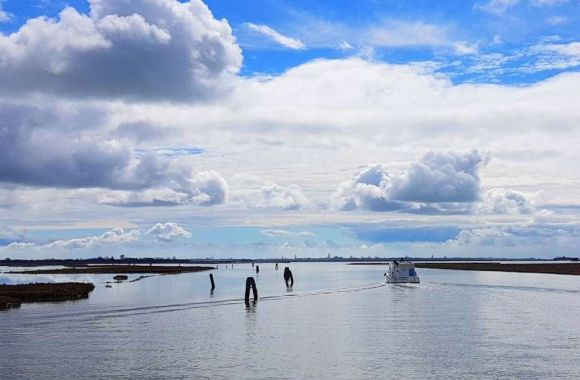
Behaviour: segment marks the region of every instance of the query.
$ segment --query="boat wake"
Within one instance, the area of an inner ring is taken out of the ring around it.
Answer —
[[[129,317],[133,316],[166,313],[197,309],[245,304],[244,298],[229,298],[204,301],[136,307],[119,308],[100,310],[81,311],[76,313],[62,313],[40,316],[36,313],[26,317],[21,321],[24,326],[46,325],[52,322],[61,323],[65,320],[72,322],[86,322],[97,321],[105,319]],[[259,302],[265,302],[285,300],[295,298],[310,297],[334,294],[359,292],[383,287],[389,284],[381,282],[374,282],[353,287],[326,289],[315,291],[309,291],[259,297]]]

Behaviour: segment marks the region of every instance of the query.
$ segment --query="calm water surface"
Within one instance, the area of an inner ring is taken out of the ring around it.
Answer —
[[[412,286],[384,285],[384,267],[337,264],[291,264],[296,283],[292,290],[287,290],[283,281],[283,264],[277,272],[272,264],[262,264],[258,276],[248,264],[213,271],[218,288],[210,295],[208,272],[146,278],[134,283],[115,284],[109,289],[103,285],[112,275],[52,276],[29,276],[0,274],[0,283],[56,281],[93,281],[97,286],[89,299],[75,302],[23,305],[21,309],[0,312],[0,379],[110,379],[114,378],[171,379],[337,378],[354,379],[392,378],[421,379],[511,378],[534,379],[580,379],[580,278],[573,276],[450,271],[419,269],[422,284]],[[247,307],[242,300],[245,278],[252,275],[256,278],[261,300]]]

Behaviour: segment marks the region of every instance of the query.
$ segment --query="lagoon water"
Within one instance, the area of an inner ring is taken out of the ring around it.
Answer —
[[[152,277],[133,283],[114,284],[110,290],[103,285],[112,275],[52,276],[31,276],[0,274],[0,283],[56,281],[93,281],[97,286],[88,300],[49,304],[24,304],[21,309],[0,312],[0,379],[110,379],[114,378],[171,379],[341,378],[350,379],[398,378],[413,379],[512,379],[580,379],[580,278],[575,276],[434,270],[418,269],[423,283],[411,286],[385,285],[383,275],[385,268],[378,266],[353,266],[342,264],[312,264],[292,263],[291,267],[296,281],[292,290],[287,290],[283,280],[283,263],[276,272],[273,264],[261,264],[258,276],[249,263],[226,269],[222,264],[214,273],[217,289],[210,295],[208,272]],[[255,276],[261,299],[255,304],[246,305],[242,300],[246,276]]]

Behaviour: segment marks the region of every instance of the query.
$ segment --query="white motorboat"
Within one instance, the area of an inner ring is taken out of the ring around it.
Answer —
[[[396,260],[389,264],[388,270],[385,274],[386,280],[389,283],[420,283],[420,279],[416,272],[414,262],[403,260],[398,261]]]

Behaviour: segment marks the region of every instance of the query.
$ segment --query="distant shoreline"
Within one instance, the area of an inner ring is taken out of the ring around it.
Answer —
[[[10,271],[5,273],[14,274],[32,274],[36,275],[43,274],[140,274],[144,273],[151,274],[176,274],[197,272],[216,269],[214,267],[206,266],[157,266],[135,265],[106,265],[98,266],[92,265],[88,266],[73,267],[50,269],[31,270],[19,271]]]
[[[522,273],[536,273],[551,274],[574,275],[580,275],[580,263],[563,263],[559,262],[551,263],[497,263],[419,263],[415,265],[420,268],[441,269],[456,270],[479,271],[515,272]]]
[[[272,263],[296,263],[300,262],[311,263],[360,263],[387,262],[400,259],[400,256],[392,257],[366,257],[362,258],[350,257],[337,257],[299,258],[269,258],[253,259],[247,258],[231,259],[215,259],[211,258],[197,259],[140,258],[124,258],[120,259],[110,258],[68,259],[32,259],[28,260],[14,259],[4,259],[0,260],[0,266],[13,267],[30,267],[57,266],[78,267],[92,265],[154,265],[165,264],[208,265],[231,264]],[[449,262],[512,261],[554,262],[552,259],[522,258],[489,258],[435,257],[431,258],[417,257],[408,257],[407,259],[417,262]]]

